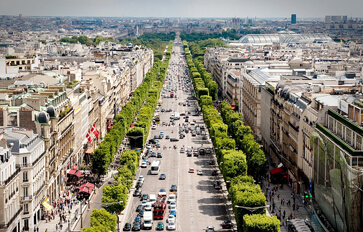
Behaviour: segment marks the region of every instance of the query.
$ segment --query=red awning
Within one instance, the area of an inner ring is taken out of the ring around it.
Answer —
[[[86,183],[81,185],[79,189],[79,193],[83,192],[91,194],[94,188],[94,184],[88,182]]]
[[[272,175],[285,171],[281,168],[277,168],[270,170],[270,174]]]
[[[71,170],[67,173],[70,175],[76,175],[74,174],[78,171],[74,169]]]
[[[78,168],[76,164],[74,164],[72,169],[73,169],[77,170]]]
[[[79,170],[76,174],[77,177],[79,178],[83,173],[80,171]]]

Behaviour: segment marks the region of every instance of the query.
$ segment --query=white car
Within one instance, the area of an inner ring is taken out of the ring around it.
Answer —
[[[174,224],[175,220],[175,216],[171,215],[169,215],[166,221],[169,223],[173,222]]]
[[[195,122],[191,121],[193,122],[190,122],[190,125],[195,125]]]
[[[139,179],[138,180],[142,182],[144,182],[144,176],[143,175],[139,176]]]
[[[176,205],[174,205],[170,206],[172,205],[169,206],[170,210],[175,210],[176,213],[177,211]]]
[[[172,223],[168,223],[167,228],[169,230],[175,230],[176,228],[176,226],[174,222],[170,222]]]
[[[151,202],[147,202],[144,207],[144,210],[147,211],[151,211],[152,209],[152,203]]]
[[[170,210],[174,205],[176,208],[176,202],[170,202],[169,207]]]
[[[141,166],[143,168],[147,168],[148,163],[146,161],[142,161]]]
[[[198,170],[197,173],[197,175],[203,175],[203,174],[202,170]]]
[[[153,125],[151,129],[153,130],[157,130],[155,129],[157,128],[156,125]]]

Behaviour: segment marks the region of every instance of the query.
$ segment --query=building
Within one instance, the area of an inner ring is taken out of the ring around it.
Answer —
[[[42,212],[44,208],[41,203],[46,199],[45,156],[46,152],[45,148],[45,144],[41,137],[33,132],[31,129],[17,128],[6,128],[2,130],[3,139],[5,139],[8,147],[11,147],[11,153],[16,159],[16,167],[20,169],[19,188],[20,192],[19,197],[19,202],[23,208],[23,212],[21,214],[22,225],[24,230],[33,230],[41,219]]]
[[[0,136],[1,140],[0,153],[0,207],[1,211],[0,216],[0,232],[6,232],[10,231],[19,232],[22,228],[22,224],[21,215],[23,211],[23,207],[20,202],[20,190],[19,186],[20,180],[20,167],[16,166],[16,157],[11,153],[11,149],[3,139],[2,133]]]
[[[291,24],[296,24],[297,21],[296,14],[292,14],[291,17]]]
[[[316,129],[311,138],[312,148],[312,152],[314,159],[314,167],[313,180],[314,184],[313,191],[315,199],[325,216],[337,231],[360,231],[363,224],[362,216],[363,208],[362,192],[363,180],[363,131],[362,126],[363,110],[362,97],[358,95],[346,97],[343,97],[338,104],[337,109],[330,109],[326,111],[323,117],[319,119],[316,125]]]

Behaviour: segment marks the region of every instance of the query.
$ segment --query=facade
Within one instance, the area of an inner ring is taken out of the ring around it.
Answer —
[[[359,231],[363,226],[362,214],[363,211],[362,206],[363,166],[363,131],[361,121],[363,116],[362,111],[362,97],[353,99],[341,100],[337,110],[330,109],[325,113],[323,118],[317,123],[315,133],[312,134],[311,142],[312,146],[312,152],[314,159],[314,172],[313,176],[314,186],[314,196],[320,207],[331,224],[339,231]]]
[[[11,147],[9,148],[6,143],[3,139],[3,135],[0,135],[1,139],[0,154],[0,206],[1,210],[0,217],[0,232],[6,232],[11,231],[17,232],[21,231],[22,225],[21,215],[23,212],[23,208],[20,202],[20,167],[16,166],[16,157],[11,154]]]
[[[23,209],[21,216],[23,228],[25,230],[32,230],[38,224],[41,219],[42,211],[43,208],[42,203],[46,198],[45,159],[45,144],[41,137],[33,133],[33,130],[21,128],[6,128],[2,130],[3,137],[6,141],[8,147],[11,147],[12,156],[16,157],[16,167],[20,169],[19,187],[20,193],[20,203]]]

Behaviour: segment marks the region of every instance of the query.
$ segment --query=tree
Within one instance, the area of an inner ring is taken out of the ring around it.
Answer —
[[[221,169],[225,180],[228,181],[235,177],[242,175],[243,176],[247,174],[247,168],[246,157],[243,153],[242,151],[230,150],[222,150],[222,157],[223,163]]]
[[[275,215],[271,217],[266,215],[261,215],[255,214],[253,215],[244,215],[243,220],[243,232],[280,232],[280,222]]]
[[[90,217],[90,221],[91,227],[92,229],[84,231],[97,231],[93,229],[100,229],[98,230],[100,231],[104,231],[106,232],[111,231],[115,232],[116,230],[116,225],[117,219],[116,215],[108,212],[104,209],[99,210],[94,208]]]
[[[104,186],[103,190],[102,203],[114,203],[112,204],[105,204],[104,207],[108,212],[119,212],[123,211],[126,205],[128,197],[128,191],[127,186],[122,183],[121,183],[116,186]],[[115,203],[115,202],[119,202],[120,203]]]

